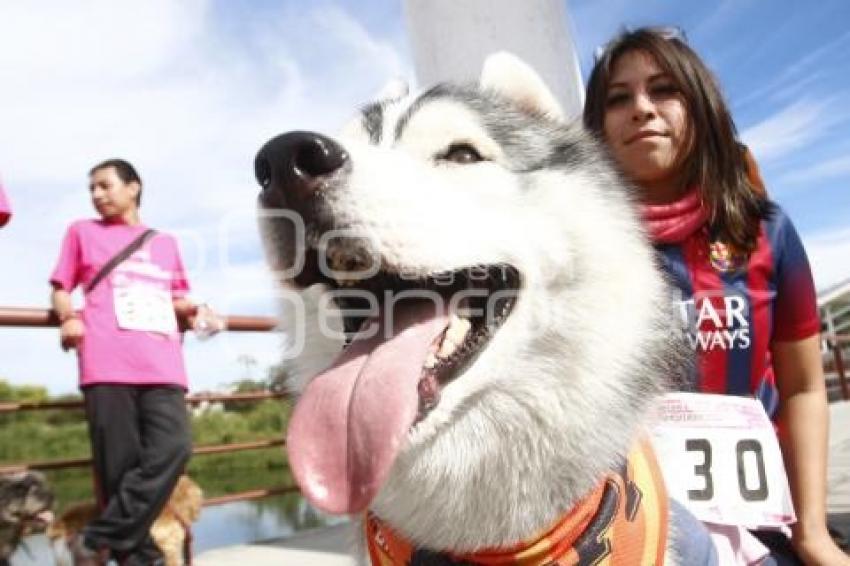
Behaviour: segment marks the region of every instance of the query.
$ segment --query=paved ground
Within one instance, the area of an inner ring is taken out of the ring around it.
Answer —
[[[354,547],[352,527],[346,524],[303,532],[286,539],[255,543],[248,545],[240,545],[207,551],[196,557],[193,563],[199,566],[230,566],[234,565],[255,566],[273,565],[336,566],[353,566],[354,562],[348,555],[349,549]]]
[[[831,427],[830,442],[830,458],[828,472],[828,507],[830,513],[850,514],[850,402],[845,401],[830,404]]]
[[[835,402],[830,405],[831,426],[830,443],[830,458],[828,472],[828,509],[831,527],[837,532],[846,544],[850,545],[850,401]]]

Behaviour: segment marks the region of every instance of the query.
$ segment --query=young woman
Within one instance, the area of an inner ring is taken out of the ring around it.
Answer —
[[[741,316],[692,316],[690,334],[698,354],[693,386],[701,392],[753,396],[760,399],[776,424],[798,519],[792,528],[794,549],[805,564],[850,564],[850,559],[833,543],[825,525],[825,509],[828,415],[819,344],[819,323],[810,268],[799,237],[785,213],[766,198],[749,157],[737,140],[735,126],[713,75],[678,33],[663,28],[645,28],[622,33],[600,51],[588,82],[584,124],[606,144],[625,176],[634,183],[646,224],[670,280],[680,290],[684,313],[718,313],[731,304]],[[731,340],[701,340],[720,332]]]

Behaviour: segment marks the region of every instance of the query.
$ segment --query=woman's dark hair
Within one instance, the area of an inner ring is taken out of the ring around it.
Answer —
[[[142,180],[132,164],[125,160],[124,159],[109,159],[95,165],[89,172],[90,177],[97,171],[109,168],[114,168],[119,178],[125,183],[135,182],[138,183],[140,188],[136,198],[136,204],[140,207],[142,188]]]
[[[627,52],[642,51],[650,55],[659,67],[669,75],[682,94],[689,118],[688,137],[692,149],[684,164],[684,187],[698,185],[702,201],[707,209],[713,234],[739,250],[751,253],[755,248],[761,221],[769,209],[768,201],[759,187],[754,187],[748,178],[746,161],[743,148],[738,141],[735,125],[715,78],[699,57],[685,42],[682,35],[673,36],[661,28],[642,28],[631,31],[624,31],[607,44],[596,61],[588,81],[583,118],[585,127],[604,141],[604,121],[609,84],[614,66],[619,58]]]

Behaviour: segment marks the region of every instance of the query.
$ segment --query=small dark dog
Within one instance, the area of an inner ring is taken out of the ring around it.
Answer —
[[[31,471],[12,474],[0,475],[0,566],[8,566],[10,557],[25,536],[43,531],[53,519],[51,510],[54,498],[43,474]]]

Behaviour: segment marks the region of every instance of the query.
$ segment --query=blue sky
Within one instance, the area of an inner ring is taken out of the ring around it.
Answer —
[[[11,224],[0,232],[0,260],[5,267],[0,286],[0,305],[46,307],[48,278],[63,230],[72,219],[92,215],[86,193],[86,170],[105,157],[122,156],[137,164],[146,185],[143,218],[148,224],[174,232],[180,239],[196,292],[226,312],[273,315],[275,290],[265,272],[253,218],[252,156],[265,139],[288,129],[305,128],[333,132],[391,77],[414,77],[401,1],[391,0],[349,2],[277,0],[204,0],[128,2],[42,0],[28,3],[0,2],[0,173],[16,212]],[[808,248],[819,289],[850,277],[850,119],[850,70],[842,56],[850,47],[850,4],[841,0],[823,0],[816,3],[768,0],[735,0],[702,2],[573,0],[567,4],[583,72],[587,75],[593,50],[624,25],[678,24],[721,81],[743,139],[750,144],[762,167],[771,195],[789,211]],[[258,376],[277,357],[279,335],[231,334],[201,344],[187,337],[187,361],[195,390],[214,388],[248,375]],[[0,329],[0,377],[19,383],[43,383],[56,392],[75,389],[75,358],[59,351],[54,331]],[[238,362],[240,354],[255,357],[258,365],[249,370]]]

